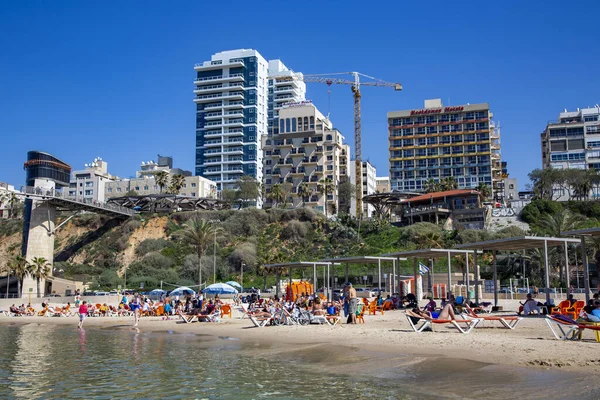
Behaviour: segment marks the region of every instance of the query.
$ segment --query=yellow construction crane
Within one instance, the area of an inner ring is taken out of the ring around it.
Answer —
[[[268,77],[271,79],[276,79],[280,81],[289,80],[300,80],[307,82],[325,83],[329,86],[336,84],[342,84],[351,85],[354,99],[354,134],[356,190],[356,207],[357,217],[362,217],[362,200],[363,192],[362,188],[363,184],[362,171],[361,108],[360,103],[361,97],[360,86],[368,86],[391,87],[398,91],[402,90],[402,85],[399,83],[391,83],[357,72],[341,72],[343,73],[301,75],[293,77],[288,76],[272,77]],[[341,75],[351,75],[354,79],[352,80],[334,77]],[[370,80],[361,82],[360,77],[371,79]]]

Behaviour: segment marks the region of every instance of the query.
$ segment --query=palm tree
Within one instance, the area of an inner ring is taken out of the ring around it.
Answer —
[[[308,185],[304,183],[300,183],[300,184],[297,189],[297,193],[298,197],[300,197],[302,201],[302,207],[306,207],[305,206],[306,199],[310,197],[312,193],[312,191]]]
[[[285,194],[284,192],[281,184],[277,183],[272,186],[271,189],[270,193],[268,194],[268,198],[273,202],[273,206],[275,207],[285,198]]]
[[[163,188],[168,186],[169,178],[169,174],[165,171],[158,171],[154,176],[156,184],[159,186],[160,191],[161,195],[163,191]]]
[[[476,189],[482,196],[484,199],[485,200],[490,198],[492,194],[492,191],[490,186],[482,182],[481,184],[480,182]]]
[[[334,188],[334,184],[330,178],[322,178],[318,183],[317,188],[319,192],[320,193],[325,195],[324,204],[325,214],[326,220],[328,217],[328,205],[327,203],[328,199],[328,195]]]
[[[426,193],[429,193],[436,192],[440,191],[440,184],[433,179],[429,179],[425,182],[424,187],[424,189]]]
[[[211,223],[197,217],[193,217],[184,224],[184,229],[178,232],[184,241],[193,246],[196,247],[197,254],[199,261],[198,273],[199,275],[199,285],[202,285],[202,258],[206,253],[209,246],[213,243],[215,231]]]
[[[32,277],[36,280],[37,288],[37,297],[39,298],[41,297],[40,286],[41,279],[45,279],[50,276],[50,264],[46,258],[42,257],[35,257],[31,260],[30,267],[30,273]]]
[[[10,265],[13,273],[16,277],[18,281],[18,297],[20,298],[21,296],[22,282],[25,277],[30,274],[30,269],[28,264],[25,258],[21,256],[17,256],[13,258],[13,259]]]
[[[442,248],[444,244],[443,239],[441,235],[434,232],[429,232],[422,234],[418,234],[415,241],[420,249]]]
[[[185,179],[184,175],[180,174],[178,174],[171,177],[171,181],[168,188],[168,193],[177,195],[183,187]]]
[[[458,188],[458,184],[454,177],[449,177],[442,179],[440,182],[440,190],[442,191],[446,191],[453,190]]]

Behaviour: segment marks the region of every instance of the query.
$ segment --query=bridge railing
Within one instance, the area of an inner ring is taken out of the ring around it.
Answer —
[[[94,207],[116,212],[129,215],[135,215],[134,211],[128,208],[113,204],[110,204],[90,199],[81,200],[72,198],[66,195],[63,191],[38,187],[23,186],[25,187],[21,187],[21,193],[56,198],[70,201],[81,204],[89,205]]]

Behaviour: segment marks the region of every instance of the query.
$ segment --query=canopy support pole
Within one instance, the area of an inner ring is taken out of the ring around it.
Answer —
[[[493,249],[492,253],[493,261],[493,275],[494,295],[494,304],[497,308],[498,304],[498,291],[497,270],[497,264],[496,259],[497,251]]]
[[[381,270],[381,259],[378,259],[378,293],[380,296],[382,291],[381,288],[381,281],[382,277]]]
[[[447,274],[448,282],[448,286],[447,291],[452,291],[451,282],[451,254],[449,250],[447,253],[447,264],[448,270]]]
[[[326,283],[327,291],[327,300],[329,301],[331,300],[330,295],[330,265],[328,262],[327,267],[327,285]]]
[[[586,250],[585,237],[581,235],[581,241],[582,257],[584,273],[584,285],[586,301],[586,304],[588,304],[590,299],[590,289],[589,274],[589,270],[588,259]]]
[[[413,260],[413,267],[414,285],[414,292],[415,298],[417,295],[417,283],[418,265],[418,261],[417,257],[414,257]],[[417,296],[417,300],[418,302],[418,298]]]
[[[432,257],[429,261],[430,269],[428,273],[428,291],[429,295],[433,298],[433,292],[434,278],[433,273],[434,275],[434,260]]]
[[[276,270],[276,296],[279,297],[280,295],[280,270],[278,267]]]
[[[471,300],[469,296],[470,283],[469,280],[469,253],[467,253],[465,254],[466,264],[466,277],[465,281],[466,285],[466,294],[465,298]]]
[[[545,277],[545,283],[546,301],[546,305],[550,304],[550,280],[549,276],[548,255],[548,247],[547,240],[544,240],[544,255]]]
[[[571,292],[570,278],[569,269],[568,247],[568,244],[565,240],[564,244],[565,264],[566,284],[566,292],[568,296]]]
[[[392,296],[396,291],[396,260],[395,258],[392,262]]]
[[[313,283],[313,298],[316,299],[317,289],[317,276],[316,263],[313,263],[313,272],[314,276]]]
[[[474,283],[475,289],[475,303],[479,305],[479,270],[477,256],[477,250],[475,250],[474,255],[474,275],[475,285]]]
[[[349,265],[350,264],[346,263],[345,268],[345,282],[349,282]]]

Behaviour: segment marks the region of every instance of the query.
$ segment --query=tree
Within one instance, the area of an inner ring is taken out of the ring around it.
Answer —
[[[356,195],[356,186],[347,180],[346,182],[341,183],[338,187],[338,198],[340,210],[344,213],[349,214],[351,206],[352,200]],[[358,209],[357,212],[358,215]]]
[[[272,201],[273,205],[273,207],[275,207],[281,202],[282,202],[285,197],[285,193],[284,192],[281,184],[277,183],[277,184],[272,185],[270,193],[268,193],[267,197]]]
[[[482,182],[481,184],[480,182],[476,189],[482,196],[484,199],[485,200],[489,199],[492,195],[492,191],[490,186]]]
[[[328,202],[327,204],[329,194],[334,188],[334,184],[330,178],[322,178],[318,183],[317,187],[318,191],[322,194],[324,194],[324,208],[326,220],[328,217]],[[357,210],[357,214],[359,211],[361,210]]]
[[[445,177],[447,178],[443,178],[440,182],[440,191],[446,191],[453,190],[458,188],[458,184],[454,177]]]
[[[130,190],[125,193],[125,196],[138,196],[139,194],[134,190]]]
[[[18,281],[18,297],[21,298],[22,282],[26,276],[30,273],[30,269],[28,263],[24,257],[18,255],[14,257],[10,264],[11,269],[14,276],[15,275]]]
[[[245,175],[240,177],[236,183],[238,190],[239,196],[243,204],[252,200],[255,200],[260,197],[260,183],[254,178],[251,176]]]
[[[41,297],[40,286],[40,281],[47,278],[50,274],[50,263],[43,257],[35,257],[31,260],[30,267],[30,273],[32,277],[36,280],[37,288],[37,297],[39,298]]]
[[[438,192],[441,191],[440,188],[440,183],[435,181],[434,179],[429,179],[425,182],[424,187],[424,189],[426,193]]]
[[[230,205],[237,201],[240,197],[239,192],[235,190],[231,189],[224,189],[220,192],[221,198],[221,199],[229,203]]]
[[[184,224],[184,229],[178,232],[184,241],[196,248],[196,250],[199,262],[198,269],[198,277],[199,285],[202,285],[202,258],[206,253],[209,246],[213,243],[214,233],[215,232],[211,223],[197,217],[193,217]]]
[[[183,187],[185,180],[185,179],[184,175],[180,174],[176,174],[171,177],[170,183],[167,192],[168,193],[172,194],[177,195]]]
[[[415,241],[420,249],[442,248],[444,244],[443,237],[435,232],[429,232],[421,234],[417,234]]]
[[[306,202],[306,199],[310,197],[312,195],[312,191],[309,186],[305,183],[303,182],[298,185],[297,189],[297,193],[298,197],[302,200],[302,207],[304,207]]]
[[[156,184],[159,186],[160,191],[161,195],[163,193],[163,189],[168,186],[169,180],[169,176],[168,172],[164,171],[158,171],[154,176]]]

